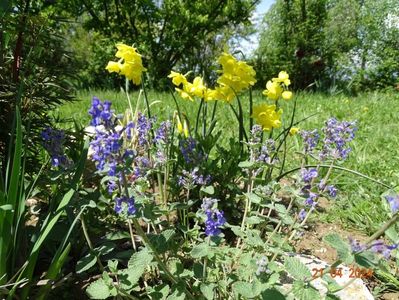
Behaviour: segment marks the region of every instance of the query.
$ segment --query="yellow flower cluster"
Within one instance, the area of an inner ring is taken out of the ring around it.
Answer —
[[[269,131],[273,128],[277,128],[281,127],[281,116],[283,112],[280,108],[277,112],[276,109],[276,105],[273,105],[261,104],[259,105],[254,107],[252,116],[258,124],[262,126],[263,130],[268,131]]]
[[[215,90],[215,97],[219,100],[230,102],[235,98],[237,94],[255,84],[256,82],[255,76],[256,74],[252,66],[251,66],[242,61],[238,61],[230,54],[226,53],[222,53],[218,60],[223,69],[218,71],[223,74],[216,80],[219,85]]]
[[[277,128],[281,127],[281,121],[282,109],[277,109],[277,105],[272,105],[262,104],[254,107],[252,116],[258,124],[262,126],[263,130],[269,131],[273,128]],[[266,86],[266,90],[263,91],[263,94],[272,100],[277,101],[280,97],[286,100],[290,100],[293,95],[291,91],[285,90],[291,83],[287,72],[281,71],[278,75],[278,77],[271,80],[267,82]],[[298,132],[299,128],[295,127],[291,128],[289,134],[294,135]]]
[[[272,80],[267,82],[266,87],[266,88],[263,92],[263,94],[269,98],[269,99],[277,101],[281,96],[284,100],[289,100],[291,99],[293,95],[291,91],[285,90],[283,89],[288,87],[291,84],[288,73],[284,71],[282,71],[278,74],[278,78],[273,78]]]
[[[206,101],[215,100],[215,90],[210,89],[206,87],[204,83],[202,78],[198,76],[194,78],[192,83],[187,80],[186,76],[181,74],[177,72],[171,71],[170,75],[167,77],[172,79],[173,84],[177,86],[175,89],[183,99],[193,101],[193,97],[195,96],[202,99],[202,98]],[[183,88],[178,88],[181,84]]]
[[[109,61],[106,68],[110,73],[115,72],[124,76],[128,79],[133,81],[134,84],[139,85],[141,82],[142,72],[146,71],[146,68],[143,67],[141,56],[136,50],[138,50],[135,48],[122,43],[118,43],[116,46],[118,50],[115,56],[121,59],[117,62]]]
[[[202,97],[205,101],[218,100],[222,100],[227,102],[231,102],[235,98],[237,94],[255,84],[256,82],[255,76],[256,74],[252,67],[241,61],[237,61],[231,54],[224,53],[219,57],[218,61],[222,66],[222,70],[218,70],[221,74],[217,81],[218,85],[213,89],[207,88],[203,82],[202,77],[195,77],[192,83],[188,81],[185,75],[172,71],[168,77],[172,79],[173,84],[177,86],[175,89],[183,99],[193,101],[193,97],[195,96],[202,99]],[[183,86],[179,88],[181,84]]]

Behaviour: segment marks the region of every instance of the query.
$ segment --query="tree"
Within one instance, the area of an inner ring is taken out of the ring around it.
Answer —
[[[72,16],[78,16],[88,31],[100,34],[100,38],[108,47],[118,42],[135,45],[143,55],[150,79],[155,83],[165,79],[172,69],[176,67],[183,70],[193,69],[199,73],[205,73],[205,77],[209,76],[209,68],[210,60],[223,49],[223,45],[234,30],[243,24],[250,25],[249,18],[259,0],[211,0],[207,1],[173,0],[156,1],[144,0],[116,0],[112,1],[104,0],[77,0],[62,2],[61,10],[68,10]]]
[[[360,90],[380,88],[394,85],[398,82],[399,52],[399,8],[396,0],[383,0],[379,1],[365,0],[278,0],[265,17],[259,46],[254,57],[256,64],[268,78],[274,76],[278,71],[283,69],[292,74],[294,87],[302,89],[313,85],[325,90],[331,88],[337,87],[355,92]]]
[[[293,81],[293,87],[302,89],[307,87],[316,81],[321,81],[325,80],[327,70],[330,63],[330,50],[324,47],[325,34],[323,30],[327,13],[326,0],[278,0],[266,15],[263,21],[263,29],[261,33],[259,46],[255,54],[255,63],[258,68],[265,77],[264,79],[270,78],[276,75],[280,70],[285,70],[292,75]]]

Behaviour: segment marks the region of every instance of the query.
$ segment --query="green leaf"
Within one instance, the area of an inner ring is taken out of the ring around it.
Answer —
[[[241,281],[237,281],[232,285],[232,289],[235,294],[241,295],[246,298],[253,298],[258,296],[261,292],[261,284],[257,281],[252,282],[252,283]]]
[[[88,270],[96,264],[97,259],[96,255],[92,252],[91,252],[77,262],[76,269],[76,273],[79,274]]]
[[[284,265],[288,273],[293,277],[298,280],[304,280],[309,279],[313,276],[312,275],[310,271],[299,259],[292,257],[286,257]]]
[[[211,195],[215,194],[214,193],[214,187],[212,186],[208,186],[204,187],[203,185],[200,190],[205,193]]]
[[[211,283],[205,284],[206,283],[201,283],[200,288],[201,292],[207,300],[213,300],[214,298],[214,293],[213,289],[215,288],[215,284]]]
[[[211,249],[210,248],[206,243],[202,243],[197,245],[196,245],[192,248],[191,252],[191,256],[194,258],[201,258],[209,255]]]
[[[247,193],[245,194],[252,203],[257,204],[261,203],[262,199],[261,197],[260,197],[254,193]]]
[[[11,204],[8,204],[0,206],[0,210],[6,211],[13,210],[13,206]]]
[[[256,216],[251,216],[246,219],[246,223],[250,225],[254,225],[262,223],[265,221],[263,218]]]
[[[169,300],[184,300],[186,299],[186,295],[185,295],[183,286],[181,285],[175,285],[173,286],[172,287],[172,294],[166,299]]]
[[[110,295],[110,290],[108,286],[106,285],[105,281],[101,278],[100,278],[89,285],[86,290],[87,295],[91,298],[89,299],[107,299]]]
[[[311,286],[306,285],[304,282],[300,281],[295,281],[293,284],[293,289],[292,291],[297,300],[318,300],[322,299],[320,294],[316,289]]]
[[[378,264],[379,259],[378,258],[375,254],[370,251],[364,251],[362,252],[357,254],[356,253],[354,257],[357,264],[363,267],[368,268],[372,268],[377,266]]]
[[[246,234],[242,231],[240,226],[230,226],[231,229],[234,234],[239,237],[243,238],[245,235]]]
[[[354,258],[351,252],[351,249],[347,243],[343,241],[339,235],[334,233],[335,234],[330,234],[322,239],[332,247],[337,250],[338,256],[341,260],[348,264],[352,263],[354,259]]]
[[[265,300],[284,300],[286,299],[285,296],[276,289],[272,288],[274,289],[268,289],[262,292],[261,295],[262,299]]]
[[[156,249],[158,253],[162,253],[166,252],[169,248],[168,246],[170,242],[175,234],[175,230],[173,229],[167,229],[158,234],[159,235],[151,234],[153,235],[148,235],[149,238],[151,243],[153,244]]]
[[[149,293],[149,296],[154,300],[166,299],[170,291],[170,289],[169,285],[165,284],[161,284],[163,285],[155,286],[153,289],[153,291]]]
[[[241,168],[249,168],[253,166],[254,164],[254,162],[248,161],[244,161],[242,162],[241,162],[237,165]]]
[[[147,248],[144,248],[144,249],[140,251],[133,254],[128,263],[128,269],[123,272],[128,275],[128,279],[132,285],[138,282],[138,281],[144,272],[148,265],[152,262],[153,256],[149,252]]]

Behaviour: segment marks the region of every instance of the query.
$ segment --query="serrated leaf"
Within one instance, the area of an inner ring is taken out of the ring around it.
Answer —
[[[252,203],[257,204],[261,203],[262,200],[263,199],[254,193],[246,193],[245,195],[247,196]]]
[[[91,252],[77,262],[76,269],[76,273],[79,274],[88,270],[96,264],[97,259],[96,255],[92,252]]]
[[[167,251],[168,249],[168,244],[172,239],[175,234],[175,230],[173,229],[167,229],[158,234],[159,235],[151,234],[153,235],[148,235],[149,238],[151,243],[153,244],[156,249],[158,253],[163,253]]]
[[[163,285],[156,286],[152,289],[154,290],[148,294],[152,298],[150,299],[157,300],[166,299],[170,291],[170,287],[166,284],[161,284]]]
[[[292,291],[297,300],[318,300],[322,299],[320,294],[316,289],[311,286],[305,285],[305,283],[301,281],[295,281],[293,284],[293,289]]]
[[[128,263],[128,269],[124,270],[124,273],[128,275],[128,279],[131,284],[133,284],[137,283],[137,282],[144,272],[146,268],[151,262],[153,258],[152,254],[150,254],[147,248],[144,248],[144,249],[140,251],[133,254]]]
[[[286,257],[284,264],[285,267],[287,272],[293,277],[298,280],[304,280],[309,279],[313,276],[312,275],[310,271],[299,259],[292,257]]]
[[[191,251],[191,256],[194,258],[201,258],[209,255],[210,247],[205,243],[200,243],[202,244],[195,245]]]
[[[233,233],[237,236],[242,238],[246,235],[245,234],[241,229],[241,227],[237,226],[232,226],[230,227]]]
[[[265,221],[263,218],[256,216],[251,216],[246,219],[246,223],[250,225],[254,225],[262,223]]]
[[[203,283],[201,283],[200,288],[201,292],[206,299],[209,300],[213,300],[214,298],[214,292],[213,290],[215,286],[215,284],[211,283],[207,284]]]
[[[111,295],[109,287],[106,284],[102,278],[99,279],[93,282],[87,287],[86,292],[90,299],[106,299]]]
[[[348,264],[352,263],[354,258],[351,252],[351,250],[348,244],[342,240],[340,236],[337,234],[330,234],[323,238],[325,239],[322,239],[332,247],[337,250],[338,257],[343,261]]]
[[[259,296],[262,290],[262,286],[260,282],[256,280],[257,281],[255,281],[251,283],[242,281],[238,281],[233,284],[232,287],[233,290],[236,294],[241,295],[246,298],[253,298]]]
[[[172,294],[166,299],[169,300],[185,300],[186,298],[186,296],[184,292],[184,288],[180,285],[176,285],[172,287]]]
[[[286,299],[285,296],[276,289],[267,289],[261,293],[261,296],[263,300],[284,300]]]

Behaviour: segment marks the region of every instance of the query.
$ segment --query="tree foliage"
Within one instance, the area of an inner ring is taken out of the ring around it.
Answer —
[[[27,131],[26,136],[27,142],[31,145],[36,145],[41,142],[40,134],[43,128],[51,123],[48,116],[50,111],[63,102],[72,100],[72,87],[71,80],[73,72],[70,54],[64,48],[64,41],[61,34],[60,21],[46,9],[45,1],[19,1],[15,3],[9,1],[1,7],[0,14],[1,19],[0,26],[0,109],[1,113],[0,120],[0,157],[4,166],[7,159],[7,153],[13,125],[13,118],[16,105],[20,103],[22,122]],[[29,167],[41,167],[33,161],[38,157],[38,147],[31,146],[29,150],[28,157]]]
[[[73,1],[63,1],[60,9],[68,12],[73,16],[78,16],[78,21],[83,23],[84,27],[95,40],[97,56],[102,56],[113,47],[116,42],[122,42],[135,45],[143,55],[150,79],[159,82],[168,75],[172,68],[183,70],[193,69],[208,77],[211,60],[223,49],[223,45],[233,33],[238,28],[243,24],[250,25],[249,18],[259,0],[213,0],[207,1],[169,0],[161,1],[139,0],[117,0],[113,1],[101,0],[77,0]],[[90,57],[86,56],[87,65],[96,64]],[[103,66],[92,71],[104,74]]]
[[[369,0],[325,0],[321,1],[313,0],[278,0],[264,18],[259,48],[256,50],[255,60],[263,75],[270,78],[280,70],[284,69],[293,74],[295,78],[301,79],[294,83],[294,87],[302,89],[313,85],[326,89],[337,86],[355,91],[368,88],[392,86],[398,81],[399,47],[399,11],[396,0],[373,1]]]

